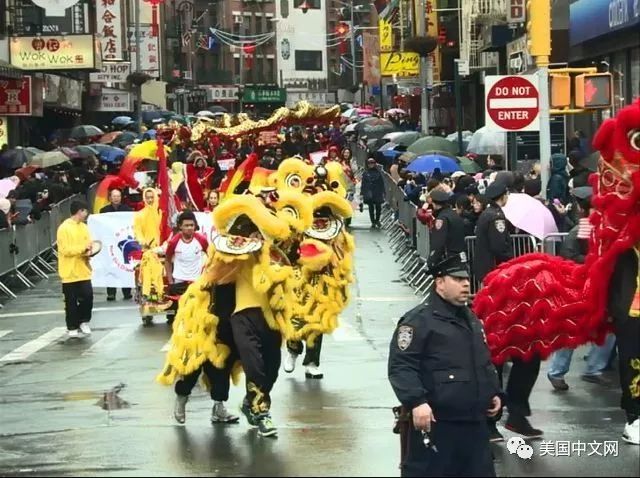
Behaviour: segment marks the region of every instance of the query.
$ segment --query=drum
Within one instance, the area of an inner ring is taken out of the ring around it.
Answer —
[[[102,248],[102,242],[98,240],[91,241],[90,257],[94,257],[95,255],[99,254]]]

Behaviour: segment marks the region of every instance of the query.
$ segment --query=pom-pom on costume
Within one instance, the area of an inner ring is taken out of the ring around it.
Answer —
[[[601,343],[613,324],[607,318],[611,317],[618,337],[624,410],[640,416],[640,309],[637,247],[640,243],[640,100],[620,111],[617,116],[604,122],[594,138],[593,145],[601,154],[597,173],[590,178],[594,191],[590,220],[593,226],[585,263],[580,264],[543,254],[525,255],[503,264],[488,275],[474,302],[474,310],[484,323],[488,343],[495,363],[502,363],[510,357],[529,359],[536,354],[543,358],[563,347],[574,348],[589,341]]]

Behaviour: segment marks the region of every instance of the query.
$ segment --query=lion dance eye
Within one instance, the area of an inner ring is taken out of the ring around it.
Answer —
[[[302,184],[302,180],[300,176],[296,174],[292,174],[288,176],[287,175],[286,182],[287,186],[294,188],[300,188]]]
[[[635,130],[631,130],[628,134],[630,144],[633,149],[637,151],[640,151],[640,130],[636,129]]]
[[[294,208],[290,206],[286,206],[282,208],[282,210],[283,212],[295,218],[298,218],[299,216],[298,211]]]

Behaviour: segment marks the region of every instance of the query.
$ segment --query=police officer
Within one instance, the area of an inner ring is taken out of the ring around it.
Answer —
[[[427,263],[427,268],[432,268],[446,257],[453,254],[466,253],[465,234],[465,224],[463,218],[450,208],[451,195],[443,191],[437,189],[429,193],[435,213],[435,221],[434,226],[430,233],[430,245],[431,251]]]
[[[435,276],[435,288],[426,303],[411,310],[399,322],[391,342],[388,369],[388,377],[405,413],[410,415],[404,441],[405,445],[401,467],[403,476],[495,476],[491,452],[486,417],[496,415],[501,407],[501,392],[496,371],[491,361],[482,326],[471,310],[466,305],[470,292],[469,271],[459,254],[447,258],[428,272]]]
[[[506,205],[508,194],[507,187],[504,183],[495,181],[485,190],[485,195],[491,202],[478,219],[476,227],[476,242],[474,252],[474,272],[477,280],[482,282],[487,274],[493,270],[496,266],[512,258],[512,249],[511,240],[507,225],[507,221],[501,208]]]

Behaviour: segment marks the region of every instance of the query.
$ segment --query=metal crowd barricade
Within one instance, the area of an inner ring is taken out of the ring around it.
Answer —
[[[565,240],[569,233],[553,233],[547,235],[543,238],[542,245],[542,252],[544,252],[553,255],[559,255],[562,246]]]
[[[9,228],[0,230],[0,278],[4,278],[9,273],[14,270],[14,266],[12,250],[13,240],[14,242],[13,231]],[[16,299],[16,295],[0,280],[0,290],[12,297]]]

